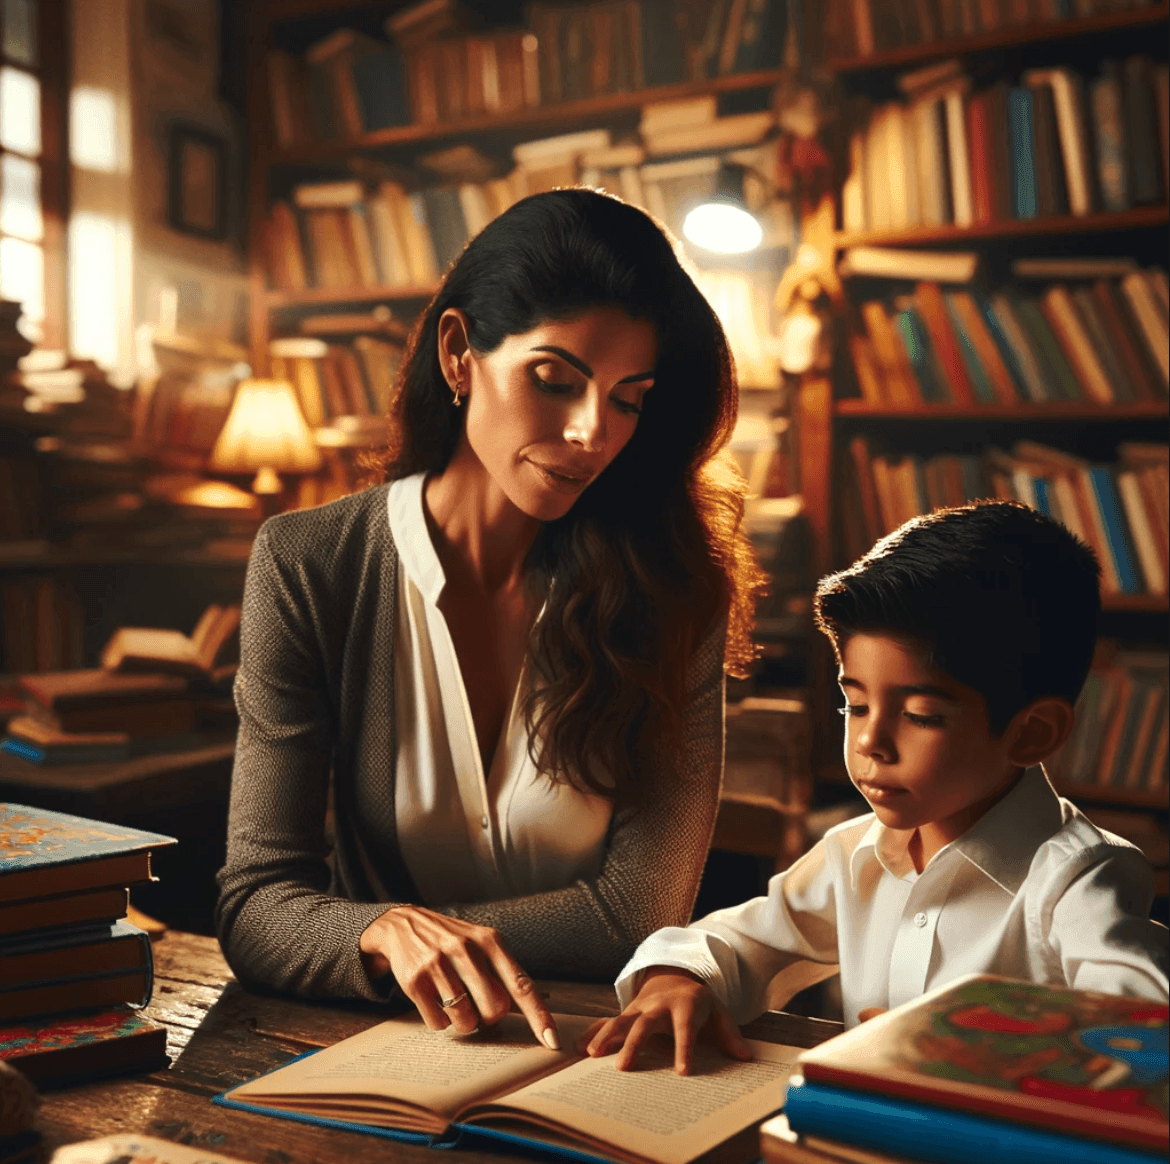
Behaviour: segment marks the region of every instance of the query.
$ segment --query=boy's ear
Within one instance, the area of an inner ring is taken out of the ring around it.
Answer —
[[[1010,762],[1020,767],[1032,766],[1041,762],[1058,750],[1071,734],[1074,722],[1074,710],[1068,700],[1055,696],[1047,696],[1036,700],[1016,714],[1008,729],[1012,739],[1009,751]]]

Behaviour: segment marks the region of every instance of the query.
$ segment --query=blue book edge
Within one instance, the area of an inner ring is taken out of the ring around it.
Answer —
[[[579,1164],[611,1164],[607,1158],[488,1127],[452,1123],[445,1135],[437,1136],[273,1108],[229,1098],[230,1090],[211,1097],[211,1102],[217,1106],[294,1121],[305,1124],[333,1128],[436,1149],[491,1150],[499,1144],[521,1149],[527,1154]],[[256,1078],[262,1078],[274,1072],[317,1053],[312,1050],[298,1055]]]
[[[798,1133],[812,1133],[879,1152],[930,1161],[939,1160],[940,1144],[944,1144],[948,1164],[996,1164],[1004,1160],[1044,1164],[1148,1164],[1160,1156],[1142,1151],[948,1109],[845,1088],[791,1079],[785,1109],[790,1127]]]
[[[1108,469],[1103,466],[1092,466],[1088,472],[1100,506],[1110,552],[1118,572],[1122,591],[1126,593],[1140,593],[1144,587],[1134,564],[1135,556],[1131,549],[1130,538],[1112,477]]]

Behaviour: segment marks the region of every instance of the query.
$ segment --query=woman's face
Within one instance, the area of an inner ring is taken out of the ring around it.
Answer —
[[[524,513],[543,522],[560,518],[614,459],[634,434],[644,395],[653,385],[653,373],[657,360],[657,335],[651,322],[633,319],[620,308],[599,306],[570,319],[548,321],[523,334],[508,336],[494,351],[481,355],[468,350],[462,363],[466,396],[465,441],[487,472],[512,503]]]

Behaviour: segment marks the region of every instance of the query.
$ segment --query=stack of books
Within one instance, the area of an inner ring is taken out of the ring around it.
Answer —
[[[1141,999],[1050,987],[997,977],[971,975],[893,1010],[801,1054],[787,1094],[784,1123],[767,1122],[761,1130],[762,1153],[769,1164],[828,1164],[835,1161],[919,1160],[950,1164],[990,1164],[1023,1159],[1038,1164],[1145,1164],[1167,1156],[1167,1005]]]
[[[151,851],[175,843],[171,837],[17,804],[0,804],[0,1057],[40,1085],[64,1083],[122,1070],[149,1069],[165,1065],[165,1030],[137,1013],[151,999],[153,962],[148,934],[124,919],[129,906],[129,886],[151,880]]]
[[[116,631],[102,652],[102,667],[22,675],[19,682],[28,700],[27,713],[10,719],[0,751],[37,764],[114,762],[154,752],[183,750],[206,743],[208,730],[233,727],[225,686],[235,673],[236,663],[223,661],[236,639],[240,616],[239,605],[217,606],[208,606],[191,635],[170,629],[125,627]]]

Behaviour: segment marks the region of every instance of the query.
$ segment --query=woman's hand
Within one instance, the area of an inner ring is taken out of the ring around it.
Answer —
[[[620,1071],[633,1068],[640,1046],[651,1036],[658,1033],[673,1033],[675,1047],[675,1072],[687,1076],[693,1067],[693,1049],[697,1038],[705,1036],[730,1057],[749,1061],[753,1056],[730,1014],[706,984],[685,970],[672,967],[652,967],[646,973],[643,983],[636,996],[618,1017],[593,1024],[582,1037],[580,1044],[588,1055],[595,1057],[619,1050],[615,1065]]]
[[[391,972],[401,988],[416,1006],[427,1026],[434,1031],[452,1027],[460,1034],[468,1034],[482,1024],[493,1025],[511,1010],[513,1002],[526,1018],[538,1040],[551,1049],[561,1049],[556,1024],[540,998],[533,981],[511,957],[494,929],[473,925],[419,906],[403,906],[387,911],[367,927],[360,937],[360,948],[367,970],[375,978]]]

